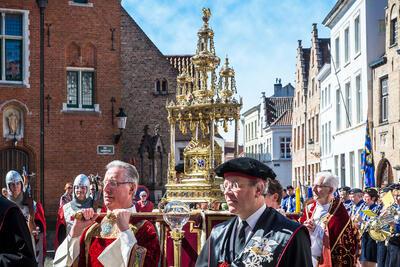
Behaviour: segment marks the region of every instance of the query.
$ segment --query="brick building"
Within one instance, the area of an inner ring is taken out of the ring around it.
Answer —
[[[370,66],[372,70],[372,94],[373,127],[372,139],[374,159],[376,170],[376,180],[377,186],[381,186],[385,184],[400,182],[400,155],[399,146],[400,118],[399,101],[400,97],[399,84],[400,80],[399,71],[399,51],[398,46],[399,38],[397,28],[399,17],[399,11],[400,1],[396,0],[389,0],[385,9],[385,36],[384,54],[374,60]]]
[[[317,24],[312,25],[311,48],[303,48],[301,40],[299,43],[297,51],[295,92],[293,105],[292,140],[292,180],[295,185],[299,181],[303,184],[312,184],[316,173],[320,170],[319,118],[320,102],[320,90],[317,78],[317,74],[324,64],[330,60],[329,50],[328,52],[329,39],[318,37]]]
[[[176,77],[185,67],[193,75],[193,67],[190,63],[190,56],[164,56],[123,8],[118,0],[102,1],[58,0],[48,2],[45,12],[45,48],[44,58],[45,80],[45,137],[44,200],[46,213],[52,217],[58,209],[58,198],[62,193],[65,182],[70,181],[79,173],[104,175],[104,167],[112,159],[122,159],[133,163],[138,167],[143,183],[160,195],[166,174],[169,143],[167,116],[165,106],[167,98],[175,98]],[[40,162],[39,49],[39,9],[35,0],[25,1],[5,0],[0,5],[1,18],[6,32],[0,34],[0,41],[5,43],[0,52],[1,57],[0,86],[0,112],[3,122],[0,132],[4,138],[0,141],[0,185],[4,186],[5,173],[10,169],[21,171],[24,165],[30,173],[37,173],[32,180],[36,200],[40,198]],[[113,137],[119,133],[115,116],[121,106],[128,116],[126,128],[117,144]],[[114,146],[114,153],[109,155],[98,153],[98,145]],[[156,154],[149,157],[146,140],[150,140]]]

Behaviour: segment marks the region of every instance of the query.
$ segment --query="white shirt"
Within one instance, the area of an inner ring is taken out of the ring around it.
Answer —
[[[311,246],[311,252],[312,256],[313,266],[318,266],[318,262],[317,258],[321,256],[322,255],[323,241],[324,232],[325,226],[323,222],[323,218],[327,216],[330,207],[330,203],[323,205],[322,205],[317,202],[316,205],[313,215],[312,219],[314,220],[315,228],[313,232],[310,232]]]
[[[129,229],[125,231],[120,233],[119,237],[115,240],[108,246],[104,250],[98,257],[98,260],[105,266],[125,267],[128,265],[129,259],[130,254],[133,247],[137,242],[137,241],[132,231]],[[55,267],[59,267],[72,266],[72,265],[79,255],[80,249],[80,237],[76,237],[72,238],[69,234],[58,248],[55,254],[53,265]],[[135,214],[136,212],[135,205],[127,210]]]
[[[250,236],[251,236],[253,232],[253,230],[260,217],[266,209],[266,205],[264,203],[260,208],[246,219],[246,221],[248,225],[245,229],[245,234],[246,240],[245,238],[245,242],[246,244]],[[231,251],[233,254],[234,242],[234,241],[242,221],[242,220],[239,216],[238,219],[238,223],[236,228],[235,231],[232,231],[230,241],[230,245]]]

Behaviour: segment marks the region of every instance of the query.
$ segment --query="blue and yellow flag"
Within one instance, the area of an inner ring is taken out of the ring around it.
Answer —
[[[375,182],[374,171],[375,173],[374,164],[372,150],[371,140],[369,132],[369,128],[368,119],[367,122],[364,149],[362,153],[361,160],[361,167],[364,178],[365,187],[375,187]]]

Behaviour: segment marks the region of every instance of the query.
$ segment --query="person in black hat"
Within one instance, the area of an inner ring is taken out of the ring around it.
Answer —
[[[361,224],[359,220],[358,219],[359,216],[361,216],[361,210],[363,210],[366,204],[365,204],[363,200],[363,196],[364,194],[362,190],[358,188],[352,188],[349,193],[351,201],[352,201],[352,206],[350,214],[350,216],[356,227],[359,229]]]
[[[352,200],[351,202],[349,193],[351,189],[350,187],[346,186],[339,188],[339,194],[340,198],[348,213],[350,216],[352,205]]]
[[[393,227],[394,232],[390,238],[389,239],[387,248],[387,252],[385,262],[385,266],[390,267],[400,266],[400,221],[398,220],[394,222],[392,222],[390,226]],[[400,184],[393,184],[390,186],[390,190],[392,190],[392,193],[395,201],[394,206],[398,213],[400,213]]]
[[[196,262],[196,267],[239,266],[312,266],[310,240],[307,229],[299,224],[289,220],[274,209],[266,207],[264,199],[267,192],[266,182],[268,178],[275,179],[276,175],[269,167],[254,159],[248,158],[237,158],[226,162],[216,168],[215,173],[224,179],[221,189],[223,190],[229,211],[237,216],[232,219],[214,227]]]

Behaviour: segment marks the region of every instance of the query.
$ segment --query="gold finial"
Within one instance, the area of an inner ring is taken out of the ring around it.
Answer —
[[[203,8],[202,10],[203,14],[203,18],[202,16],[203,21],[207,24],[209,20],[209,19],[211,16],[211,12],[210,8]]]

